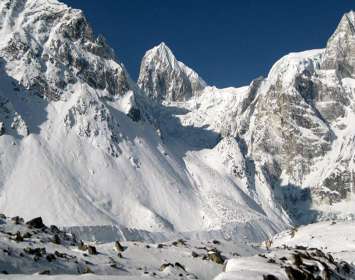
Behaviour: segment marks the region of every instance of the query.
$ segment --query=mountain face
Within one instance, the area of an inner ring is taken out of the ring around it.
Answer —
[[[191,69],[176,59],[164,42],[144,55],[137,86],[132,80],[112,50],[101,36],[95,37],[83,13],[53,0],[0,0],[0,85],[0,211],[25,217],[42,216],[46,222],[65,226],[96,225],[115,225],[153,232],[222,232],[226,238],[236,238],[246,235],[253,241],[262,239],[293,224],[333,215],[344,216],[353,213],[354,169],[354,133],[352,127],[354,120],[354,12],[345,15],[325,49],[287,55],[275,64],[266,78],[258,78],[246,87],[220,89],[210,87]]]
[[[237,173],[242,170],[241,177],[246,181],[238,185],[245,185],[247,194],[258,200],[258,196],[267,185],[271,189],[275,200],[279,202],[296,221],[301,222],[321,216],[327,216],[330,208],[333,215],[343,215],[346,208],[351,214],[354,208],[348,205],[352,202],[354,186],[353,163],[354,150],[352,126],[354,118],[354,79],[355,13],[351,12],[344,15],[334,33],[329,40],[325,49],[290,54],[284,57],[273,66],[267,78],[259,78],[252,82],[250,86],[238,89],[231,88],[220,90],[215,88],[207,87],[190,102],[182,103],[177,102],[170,105],[186,109],[188,114],[178,115],[182,123],[198,127],[209,127],[224,138],[216,148],[227,139],[232,139],[237,143],[233,149],[229,143],[222,148],[222,153],[229,149],[238,150],[245,162],[239,162],[229,167]],[[261,180],[261,189],[257,189],[258,181],[255,176]],[[227,158],[238,158],[235,154]],[[305,211],[310,215],[304,215]]]
[[[149,98],[159,101],[183,101],[190,98],[206,87],[206,83],[199,77],[197,73],[179,61],[177,61],[174,55],[165,43],[161,43],[161,44],[146,52],[141,64],[140,72],[138,82],[138,86],[146,93]]]

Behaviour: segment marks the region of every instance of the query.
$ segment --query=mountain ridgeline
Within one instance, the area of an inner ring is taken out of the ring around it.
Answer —
[[[289,54],[278,60],[266,78],[258,78],[245,87],[220,89],[209,85],[193,70],[177,59],[167,45],[162,43],[147,52],[142,60],[138,82],[134,82],[103,37],[96,37],[82,12],[54,0],[0,0],[0,211],[12,215],[20,215],[28,219],[34,216],[42,216],[46,222],[67,226],[93,225],[98,226],[113,224],[151,232],[222,232],[226,237],[237,238],[242,232],[254,241],[261,240],[291,225],[310,222],[331,217],[353,218],[355,183],[355,132],[353,128],[355,121],[355,12],[345,14],[324,49]]]

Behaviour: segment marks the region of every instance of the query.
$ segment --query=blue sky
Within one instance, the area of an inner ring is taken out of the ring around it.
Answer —
[[[290,52],[310,49],[323,48],[327,40],[335,29],[342,15],[346,12],[355,9],[355,0],[258,0],[229,1],[225,0],[212,1],[191,0],[63,0],[69,5],[83,10],[97,34],[103,34],[109,43],[115,50],[118,57],[125,65],[133,79],[137,79],[141,58],[147,50],[163,41],[171,48],[178,59],[194,69],[210,84],[220,87],[245,85],[258,76],[267,74],[270,68],[277,59]]]

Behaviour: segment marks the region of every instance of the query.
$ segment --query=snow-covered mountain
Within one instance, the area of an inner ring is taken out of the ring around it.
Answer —
[[[230,238],[244,237],[254,241],[261,240],[295,223],[331,215],[346,216],[352,212],[353,174],[354,136],[351,125],[354,119],[354,12],[345,15],[325,49],[287,55],[275,64],[267,78],[258,78],[247,87],[219,89],[207,85],[196,72],[177,60],[169,48],[163,43],[147,52],[143,59],[138,83],[133,82],[121,63],[102,37],[95,37],[82,12],[71,8],[54,0],[0,0],[0,55],[1,59],[0,94],[0,210],[10,215],[20,215],[28,219],[34,216],[42,216],[46,222],[66,226],[91,226],[114,225],[152,232],[214,232]]]
[[[0,54],[2,58],[1,81],[1,120],[2,124],[0,174],[0,209],[10,215],[23,215],[26,219],[41,215],[47,223],[54,222],[60,225],[96,225],[119,224],[126,227],[154,231],[187,231],[220,230],[228,224],[257,228],[257,237],[262,239],[276,230],[284,228],[289,220],[281,208],[261,205],[246,193],[236,179],[228,174],[222,159],[216,162],[215,158],[220,156],[219,147],[223,145],[217,132],[203,127],[183,126],[176,116],[181,109],[163,106],[149,100],[131,79],[102,37],[95,38],[82,12],[55,1],[18,0],[14,1],[1,1],[1,42]],[[184,74],[193,85],[195,74],[178,62]],[[270,193],[265,193],[265,200],[273,201]]]
[[[228,171],[244,181],[237,184],[262,207],[270,206],[270,200],[264,200],[263,193],[270,192],[274,205],[280,203],[295,222],[307,223],[312,220],[334,215],[338,217],[353,216],[354,169],[353,165],[354,149],[353,134],[354,112],[354,92],[355,28],[354,11],[345,15],[324,49],[289,54],[278,61],[272,68],[267,78],[257,78],[248,87],[238,88],[217,89],[213,87],[207,87],[197,96],[185,102],[165,102],[166,106],[177,107],[186,112],[177,116],[185,126],[206,127],[221,135],[221,140],[215,148],[219,150]]]

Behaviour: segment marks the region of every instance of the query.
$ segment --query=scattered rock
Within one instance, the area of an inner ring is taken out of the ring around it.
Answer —
[[[303,263],[302,259],[300,255],[300,254],[295,253],[291,255],[291,260],[292,264],[293,264],[298,267],[300,267]]]
[[[263,280],[278,280],[280,279],[275,276],[271,274],[267,274],[269,275],[263,275]]]
[[[56,258],[54,254],[48,254],[46,257],[47,261],[50,262],[54,261]]]
[[[349,274],[351,272],[351,268],[350,266],[347,262],[343,261],[342,260],[339,264],[339,268],[341,268],[337,270],[342,270],[344,273]]]
[[[23,238],[31,238],[32,236],[33,235],[29,232],[26,232],[23,236]]]
[[[176,262],[175,265],[175,267],[179,268],[185,271],[186,271],[185,267],[181,264],[178,262]]]
[[[24,220],[24,219],[18,216],[14,216],[16,217],[11,218],[11,221],[15,224],[23,224]]]
[[[53,225],[50,226],[50,231],[53,233],[58,234],[62,233],[61,232],[57,226]]]
[[[212,243],[216,245],[219,245],[220,243],[221,242],[217,240],[213,240]]]
[[[56,257],[61,258],[66,258],[66,254],[58,252],[59,251],[55,251],[54,254]]]
[[[172,242],[172,245],[175,246],[186,246],[186,241],[183,240],[183,239],[179,239],[176,241]]]
[[[82,274],[90,274],[88,273],[92,274],[93,272],[89,267],[85,267],[83,271],[82,270]]]
[[[194,251],[192,251],[191,254],[193,258],[195,258],[199,257],[199,254]]]
[[[295,227],[290,230],[290,234],[291,238],[294,238],[298,230],[298,229],[299,228]]]
[[[175,266],[171,263],[165,263],[163,264],[162,264],[159,270],[162,271],[163,271],[168,267],[173,267]]]
[[[298,245],[296,245],[295,248],[299,250],[307,250],[308,248],[309,247]]]
[[[24,240],[24,239],[20,232],[18,231],[15,236],[14,241],[19,242],[23,242]]]
[[[287,266],[286,268],[285,266],[285,271],[289,279],[290,280],[297,280],[306,279],[304,280],[311,279],[315,279],[313,278],[308,278],[307,274],[303,272],[302,271],[289,266]]]
[[[80,241],[78,245],[78,249],[82,251],[86,251],[88,248],[89,247],[85,244],[84,243],[83,241]]]
[[[49,270],[45,270],[38,273],[40,275],[50,275],[50,271]]]
[[[269,240],[267,240],[263,243],[265,243],[265,248],[268,250],[270,250],[271,247],[273,242],[270,238]]]
[[[54,244],[59,244],[57,245],[61,244],[61,242],[60,238],[58,234],[55,234],[52,241]]]
[[[38,257],[41,257],[46,254],[46,249],[44,248],[32,248],[28,247],[23,249],[25,253],[32,255],[34,255]]]

